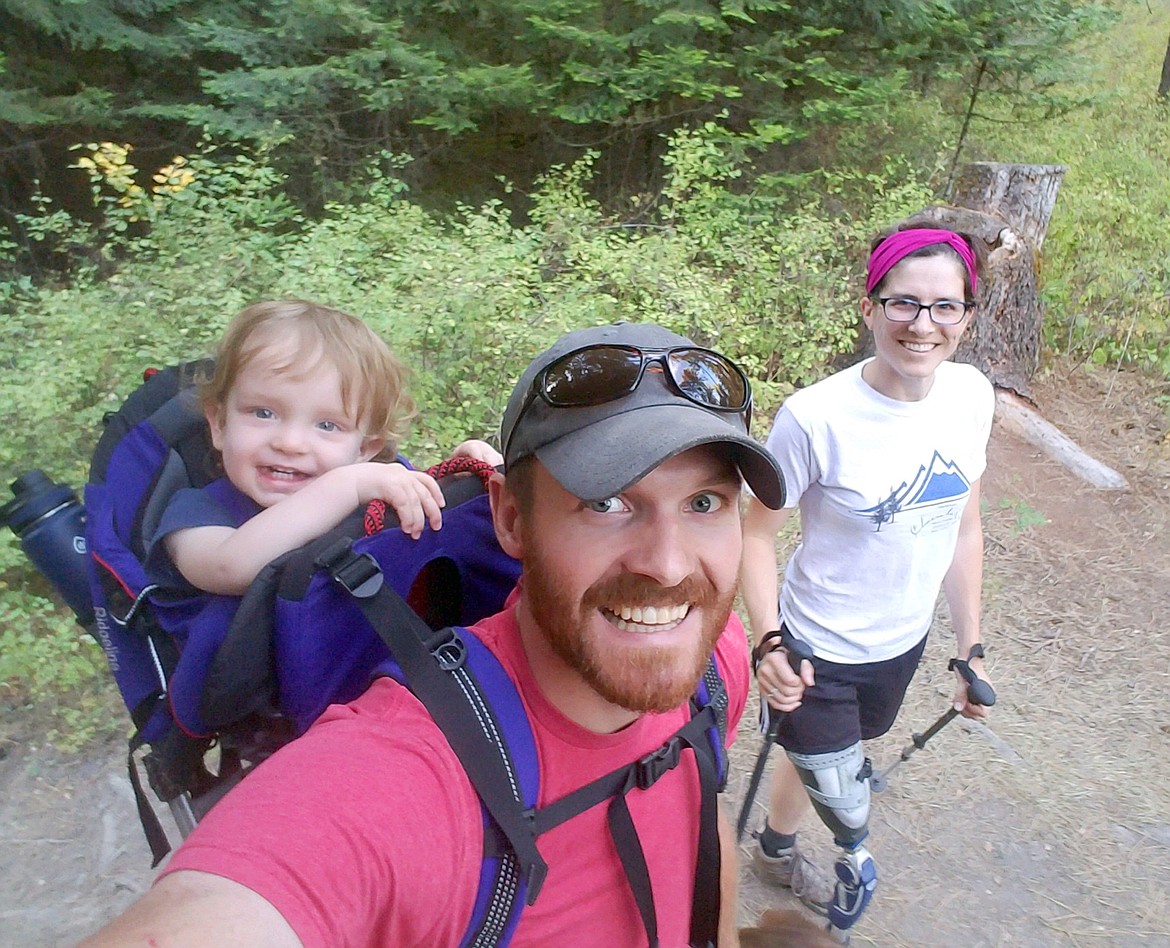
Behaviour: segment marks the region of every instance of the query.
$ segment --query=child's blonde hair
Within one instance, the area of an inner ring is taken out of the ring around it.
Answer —
[[[417,413],[415,404],[407,390],[408,370],[376,333],[360,320],[350,314],[309,301],[292,299],[256,302],[242,310],[230,322],[218,346],[214,370],[200,385],[200,399],[206,413],[220,413],[240,373],[261,353],[278,343],[290,347],[291,357],[275,371],[311,371],[323,363],[332,366],[340,375],[342,400],[347,411],[353,413],[366,436],[385,439],[385,445],[377,459],[391,459],[396,455],[398,442]]]

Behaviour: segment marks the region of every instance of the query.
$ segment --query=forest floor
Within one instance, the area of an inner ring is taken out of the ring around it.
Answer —
[[[1026,443],[995,426],[983,488],[987,545],[984,622],[988,669],[1000,697],[985,728],[956,720],[892,774],[886,791],[876,794],[869,845],[881,876],[873,905],[853,934],[854,946],[1129,946],[1170,944],[1170,900],[1164,883],[1170,859],[1170,640],[1164,624],[1170,614],[1170,452],[1165,387],[1135,374],[1057,365],[1034,381],[1034,395],[1041,413],[1096,458],[1121,472],[1132,486],[1122,493],[1093,490]],[[128,905],[153,877],[126,776],[124,744],[107,741],[68,755],[45,745],[36,716],[5,711],[0,738],[0,943],[16,947],[70,945]],[[866,749],[880,769],[948,707],[954,679],[945,666],[954,646],[942,610],[926,656],[892,732]],[[733,821],[759,748],[748,711],[737,742],[727,804]],[[744,868],[741,886],[741,923],[750,923],[765,907],[794,908],[790,895],[766,889]],[[801,838],[826,869],[834,856],[827,834],[812,817]]]
[[[1168,390],[1136,375],[1062,365],[1036,379],[1033,393],[1040,412],[1090,454],[1125,476],[1132,489],[1115,493],[1090,488],[1032,446],[995,425],[983,485],[986,548],[984,622],[988,670],[999,696],[985,728],[957,718],[890,775],[888,789],[875,795],[869,846],[880,875],[874,902],[852,937],[854,946],[1129,946],[1170,944],[1170,902],[1164,881],[1170,862],[1170,441],[1165,403]],[[941,607],[927,652],[893,731],[866,747],[876,769],[885,768],[949,707],[955,677],[945,669],[955,644]],[[763,909],[796,907],[791,895],[767,889],[746,869],[747,843],[741,885],[741,923],[751,922]],[[736,815],[761,743],[746,715],[737,743],[730,802]],[[827,870],[835,854],[826,830],[810,815],[801,839]],[[766,784],[754,808],[752,826],[762,824]]]

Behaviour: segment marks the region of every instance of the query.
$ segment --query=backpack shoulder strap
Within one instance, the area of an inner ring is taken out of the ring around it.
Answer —
[[[466,647],[465,663],[454,673],[466,687],[465,693],[485,736],[484,752],[499,755],[514,785],[512,798],[503,803],[511,807],[519,798],[526,816],[534,811],[538,798],[540,777],[535,742],[525,709],[514,683],[492,651],[483,644],[472,629],[450,629],[451,637],[445,641],[448,648]],[[495,822],[477,786],[480,797],[484,835],[484,852],[473,910],[460,945],[486,948],[507,945],[512,938],[526,902],[526,889],[519,865],[507,839]],[[388,675],[407,687],[412,685],[394,658],[379,664],[374,675]]]
[[[492,880],[481,879],[476,911],[485,899],[488,907],[484,918],[474,918],[464,944],[482,946],[505,943],[524,905],[536,900],[548,869],[537,848],[531,814],[537,795],[534,739],[513,683],[488,650],[466,629],[449,628],[432,631],[385,581],[380,568],[370,553],[357,554],[349,542],[342,540],[322,552],[317,563],[355,598],[365,616],[384,641],[407,684],[443,732],[466,771],[490,819],[507,844],[497,851]]]
[[[684,747],[693,749],[700,782],[700,830],[692,902],[690,945],[702,946],[716,944],[719,913],[720,855],[717,820],[717,794],[723,789],[727,774],[726,736],[728,695],[716,661],[712,655],[691,701],[692,717],[655,751],[588,784],[537,810],[533,817],[537,836],[606,800],[611,800],[608,815],[610,830],[630,884],[651,945],[657,944],[657,924],[648,870],[642,848],[624,798],[634,787],[645,790],[679,764]]]
[[[534,811],[538,777],[533,736],[515,686],[488,649],[467,629],[431,630],[385,582],[378,565],[371,555],[355,553],[350,542],[341,539],[319,555],[317,562],[356,599],[369,622],[386,643],[397,667],[379,669],[408,685],[447,737],[479,794],[486,814],[485,840],[493,823],[507,847],[503,853],[488,846],[476,907],[464,944],[480,946],[506,944],[522,909],[520,894],[531,905],[548,870],[534,843],[538,835],[609,798],[609,826],[652,946],[659,942],[648,867],[624,797],[634,788],[647,789],[680,762],[683,747],[693,749],[700,781],[700,831],[692,902],[691,945],[715,945],[719,913],[720,851],[717,826],[717,794],[726,778],[727,692],[713,656],[691,701],[691,718],[657,750],[594,781],[546,807]],[[523,729],[520,735],[504,733],[518,723]],[[517,756],[533,758],[518,767]]]
[[[717,768],[719,793],[725,789],[729,771],[729,762],[726,750],[728,723],[729,696],[715,656],[712,655],[697,686],[693,700],[697,715],[704,707],[709,707],[714,719],[714,723],[707,733],[708,742]]]

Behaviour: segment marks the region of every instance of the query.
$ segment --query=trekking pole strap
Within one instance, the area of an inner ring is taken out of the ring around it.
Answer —
[[[781,717],[768,704],[765,696],[760,695],[760,713],[764,737],[742,804],[736,827],[736,842],[741,842],[744,834],[772,746],[777,738]],[[782,629],[767,633],[753,652],[753,672],[758,671],[758,665],[763,656],[782,647],[786,649],[790,667],[799,676],[803,660],[812,662],[814,655],[811,648],[804,642],[793,635],[786,625],[782,624]]]
[[[995,704],[997,697],[994,690],[988,682],[978,677],[970,667],[970,661],[975,658],[982,658],[986,655],[982,646],[978,643],[971,647],[966,659],[953,658],[948,661],[948,670],[958,671],[961,676],[967,684],[967,697],[970,702],[977,705],[990,706]]]

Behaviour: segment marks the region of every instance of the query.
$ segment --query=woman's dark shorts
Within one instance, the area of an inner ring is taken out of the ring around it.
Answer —
[[[925,636],[920,643],[902,655],[885,661],[861,664],[841,664],[813,658],[816,685],[805,690],[801,706],[793,712],[782,715],[776,741],[788,751],[805,754],[826,753],[844,749],[860,741],[878,737],[886,733],[894,723],[908,686],[919,664],[926,642]]]

